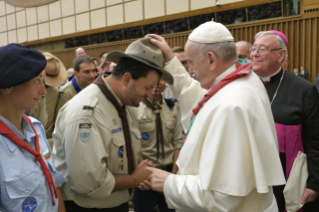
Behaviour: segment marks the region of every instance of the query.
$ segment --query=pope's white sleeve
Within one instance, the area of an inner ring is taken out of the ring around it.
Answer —
[[[164,186],[164,193],[168,207],[183,211],[188,211],[215,212],[236,211],[243,201],[244,197],[226,195],[226,194],[215,191],[211,191],[203,190],[202,189],[198,175],[175,175],[171,174],[166,180]]]
[[[102,140],[101,133],[98,127],[100,123],[96,123],[89,118],[85,118],[84,120],[79,119],[67,124],[65,127],[63,136],[65,149],[65,154],[68,176],[68,181],[72,189],[81,194],[86,195],[92,198],[104,198],[110,195],[115,185],[115,180],[113,175],[107,168],[107,163],[109,156],[108,152],[106,151],[107,147],[105,145],[106,142]],[[93,123],[90,129],[79,129],[79,123]],[[89,137],[87,141],[83,138],[83,134]]]
[[[190,77],[190,76],[183,66],[175,56],[170,62],[166,64],[165,69],[167,71],[172,75],[174,79],[174,83],[170,87],[174,94],[175,98],[179,101],[179,105],[181,116],[181,122],[185,133],[188,129],[189,125],[192,114],[192,109],[196,107],[198,102],[199,102],[207,91],[201,87],[199,82]]]

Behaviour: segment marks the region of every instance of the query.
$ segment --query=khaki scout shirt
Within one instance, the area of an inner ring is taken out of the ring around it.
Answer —
[[[43,126],[46,125],[46,124],[48,120],[48,115],[46,109],[46,97],[47,96],[43,95],[37,105],[37,108],[29,112],[29,115],[35,118],[40,121]]]
[[[116,109],[113,105],[104,95],[96,84],[91,84],[83,90],[65,105],[60,111],[56,121],[56,126],[53,135],[54,145],[53,154],[56,167],[62,174],[66,180],[62,189],[63,195],[65,200],[71,200],[81,207],[90,208],[110,208],[118,206],[126,202],[130,199],[129,189],[112,192],[115,185],[115,180],[113,174],[128,174],[128,166],[123,125]],[[138,129],[138,122],[135,111],[132,107],[126,107],[127,116],[131,133],[133,155],[135,167],[137,165],[140,152],[140,140],[141,136]],[[103,78],[107,86],[122,106],[121,101],[114,95],[113,91]]]
[[[55,120],[56,118],[57,117],[60,110],[66,102],[67,102],[74,97],[77,93],[72,83],[72,80],[64,85],[59,89],[59,97],[58,101],[56,105],[55,114]]]
[[[179,121],[178,112],[175,106],[173,108],[169,108],[163,99],[163,105],[161,113],[161,119],[163,136],[165,159],[162,158],[162,148],[160,144],[159,151],[160,149],[159,159],[157,159],[157,153],[156,142],[157,138],[156,133],[156,116],[152,109],[147,107],[142,101],[137,109],[136,108],[139,121],[139,128],[142,135],[142,140],[141,142],[143,159],[148,159],[152,161],[157,168],[162,168],[173,163],[174,150],[182,147],[183,143],[181,130],[181,126]]]
[[[47,88],[46,101],[46,109],[48,116],[48,120],[46,125],[45,126],[46,135],[48,139],[51,138],[52,138],[52,134],[54,129],[55,117],[55,110],[57,103],[59,95],[59,92],[57,87],[49,87]]]

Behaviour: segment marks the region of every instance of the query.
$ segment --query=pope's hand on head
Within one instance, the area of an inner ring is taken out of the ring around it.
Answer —
[[[171,61],[174,57],[174,55],[171,49],[164,38],[158,35],[154,34],[149,34],[144,37],[149,37],[151,38],[151,42],[158,46],[161,50],[162,50],[165,62],[167,62]]]
[[[149,167],[148,167],[145,169],[151,172],[151,181],[150,179],[151,184],[151,188],[156,191],[163,192],[164,185],[165,181],[170,174],[171,176],[171,173],[155,168]]]

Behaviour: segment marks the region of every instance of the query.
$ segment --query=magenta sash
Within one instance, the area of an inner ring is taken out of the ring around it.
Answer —
[[[296,158],[299,151],[304,152],[303,146],[302,135],[302,126],[301,124],[297,125],[284,125],[276,123],[275,124],[279,147],[279,152],[287,154],[286,155],[286,180],[287,180],[289,176],[294,162]],[[302,208],[297,212],[303,212]]]

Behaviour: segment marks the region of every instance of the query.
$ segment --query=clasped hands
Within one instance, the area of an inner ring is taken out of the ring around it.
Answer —
[[[164,184],[166,179],[171,173],[155,168],[152,162],[148,160],[143,160],[143,161],[139,163],[132,174],[132,176],[135,181],[138,188],[142,190],[148,190],[152,189],[156,191],[163,192],[163,190]]]

